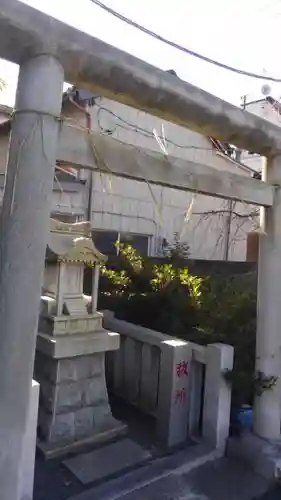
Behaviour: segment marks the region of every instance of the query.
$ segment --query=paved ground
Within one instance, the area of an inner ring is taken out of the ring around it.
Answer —
[[[185,472],[183,465],[185,452],[181,451],[173,456],[157,461],[123,476],[100,484],[92,485],[86,490],[59,462],[51,461],[44,465],[40,458],[37,464],[34,500],[140,500],[281,500],[281,486],[270,487],[266,480],[248,470],[240,463],[227,459],[218,459],[190,472]]]
[[[63,467],[60,460],[51,460],[47,462],[39,455],[36,459],[34,487],[34,496],[33,500],[65,500],[74,495],[84,491],[83,487],[75,477]]]
[[[89,487],[84,485],[63,465],[63,458],[46,461],[38,451],[36,458],[34,490],[34,500],[65,500],[79,493],[86,491]],[[112,411],[115,418],[127,424],[129,428],[128,435],[133,441],[141,445],[146,449],[151,449],[153,441],[154,429],[152,419],[138,412],[138,411],[115,398],[111,398],[111,405]]]
[[[190,471],[187,465],[194,458],[194,454],[201,457],[199,447],[190,445],[185,449],[171,455],[156,459],[145,465],[120,476],[84,486],[63,464],[61,460],[52,460],[47,462],[38,454],[36,461],[34,500],[193,500],[281,500],[281,487],[277,486],[273,487],[269,486],[266,480],[251,472],[242,464],[226,458],[207,463],[199,468]],[[152,434],[146,430],[152,427],[146,423],[142,430],[139,425],[140,420],[132,414],[130,420],[130,437],[147,448],[151,446]],[[115,416],[123,420],[123,416],[120,412]],[[203,449],[203,455],[207,451]]]
[[[271,488],[265,494],[260,497],[256,498],[255,500],[280,500],[281,496],[281,488],[280,486],[276,486]]]
[[[131,484],[127,480],[127,488],[124,488],[123,493],[120,489],[120,484],[116,481],[116,490],[113,485],[99,488],[74,497],[70,500],[276,500],[281,498],[281,489],[278,487],[269,488],[266,480],[248,470],[240,463],[235,462],[229,459],[218,459],[217,461],[208,463],[201,467],[190,472],[185,473],[183,468],[168,473],[155,481],[152,477],[146,485],[144,480],[139,486]]]

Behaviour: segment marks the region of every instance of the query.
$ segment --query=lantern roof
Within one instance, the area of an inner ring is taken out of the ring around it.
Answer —
[[[80,264],[91,266],[104,264],[108,258],[100,252],[96,248],[92,239],[91,226],[90,222],[70,223],[65,223],[54,219],[50,219],[50,231],[47,244],[46,259],[50,262],[60,262]]]

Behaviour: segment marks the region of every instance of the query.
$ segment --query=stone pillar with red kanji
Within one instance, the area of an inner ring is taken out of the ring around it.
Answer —
[[[158,411],[161,416],[158,421],[157,435],[160,440],[170,447],[178,445],[185,442],[188,436],[189,407],[190,405],[190,374],[192,351],[189,343],[178,339],[172,339],[163,342],[161,345],[161,365],[159,385]]]

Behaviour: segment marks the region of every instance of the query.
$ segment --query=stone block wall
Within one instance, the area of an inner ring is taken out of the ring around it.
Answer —
[[[44,441],[52,442],[62,439],[76,439],[80,436],[86,436],[107,423],[107,419],[112,419],[107,393],[104,365],[104,353],[100,353],[68,359],[53,359],[37,351],[34,375],[40,384],[39,432]]]
[[[22,457],[20,471],[20,477],[19,498],[28,500],[33,498],[34,472],[36,444],[37,419],[38,413],[39,391],[39,384],[33,379],[30,393],[30,397],[28,407],[28,417],[23,439]]]
[[[233,369],[233,358],[234,352],[232,346],[221,344],[211,344],[207,346],[202,346],[160,333],[122,320],[116,319],[111,311],[104,311],[104,326],[119,333],[121,337],[120,349],[116,352],[107,354],[107,377],[109,384],[109,389],[116,395],[122,398],[142,411],[156,417],[156,433],[159,440],[170,447],[176,446],[185,442],[188,436],[196,437],[200,436],[206,443],[224,453],[229,431],[231,394],[231,385],[225,380],[224,371]],[[202,398],[203,387],[205,392]]]

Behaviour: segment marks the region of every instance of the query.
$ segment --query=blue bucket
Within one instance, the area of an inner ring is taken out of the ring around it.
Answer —
[[[253,426],[253,411],[251,406],[247,405],[243,405],[240,410],[239,410],[237,415],[237,419],[239,423],[243,428],[248,430],[252,430]]]

